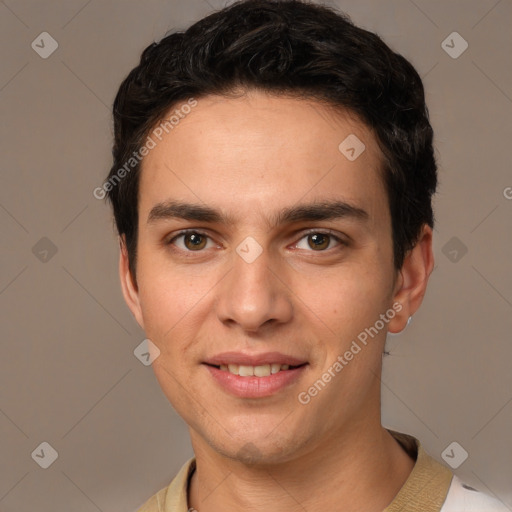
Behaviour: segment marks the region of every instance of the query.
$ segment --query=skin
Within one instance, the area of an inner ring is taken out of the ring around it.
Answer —
[[[353,115],[304,99],[271,96],[254,90],[238,97],[209,97],[198,99],[198,105],[144,158],[140,184],[138,252],[135,283],[128,269],[128,257],[121,237],[120,273],[124,296],[137,321],[161,352],[152,367],[166,396],[188,425],[197,463],[189,490],[189,505],[201,512],[248,510],[338,510],[341,502],[345,511],[382,511],[392,500],[409,475],[415,463],[380,424],[380,376],[386,332],[400,332],[421,304],[433,265],[432,230],[425,224],[417,244],[408,254],[399,272],[394,268],[390,213],[380,171],[382,157],[373,133]],[[297,381],[272,396],[261,398],[238,398],[223,390],[212,378],[203,361],[225,351],[240,351],[251,355],[274,350],[309,362]],[[395,303],[401,303],[401,311],[305,406],[296,399],[300,392],[307,391],[365,329],[374,324]],[[275,216],[284,208],[334,200],[343,201],[366,211],[367,219],[348,217],[320,221],[311,219],[274,225]],[[147,222],[152,208],[171,200],[210,206],[233,218],[231,223],[162,218]],[[355,134],[367,147],[355,161],[349,161],[337,148],[349,134]],[[262,254],[250,264],[238,255],[236,247],[249,235],[261,246]],[[197,250],[178,233],[183,229],[194,229],[206,235],[204,248]],[[311,247],[308,231],[324,233],[328,229],[344,243],[326,235],[321,250]]]

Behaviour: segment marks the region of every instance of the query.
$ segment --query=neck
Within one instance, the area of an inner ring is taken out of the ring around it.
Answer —
[[[247,465],[219,454],[192,436],[196,458],[196,470],[191,480],[189,491],[189,506],[200,512],[212,512],[220,510],[225,512],[265,510],[269,512],[316,510],[339,510],[342,503],[344,512],[353,512],[363,510],[367,512],[380,512],[388,506],[403,485],[413,468],[414,462],[391,435],[377,422],[369,422],[367,417],[365,422],[361,422],[336,434],[335,439],[325,439],[322,446],[318,445],[301,456],[279,464],[257,465]]]

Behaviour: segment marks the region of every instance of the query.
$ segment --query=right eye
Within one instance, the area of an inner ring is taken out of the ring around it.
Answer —
[[[205,248],[208,248],[214,245],[207,235],[203,233],[196,231],[188,230],[180,233],[171,239],[167,244],[172,244],[181,250],[185,251],[194,252],[198,252]],[[207,244],[210,243],[210,246]]]

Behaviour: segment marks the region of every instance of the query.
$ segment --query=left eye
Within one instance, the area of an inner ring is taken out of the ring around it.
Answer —
[[[319,232],[316,232],[305,235],[295,246],[300,249],[312,249],[315,251],[322,251],[332,247],[334,241],[334,245],[339,245],[341,241],[338,238],[331,234]]]

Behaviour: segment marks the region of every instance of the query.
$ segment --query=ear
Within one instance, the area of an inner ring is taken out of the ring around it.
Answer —
[[[119,272],[122,290],[125,301],[136,320],[141,328],[144,329],[143,317],[140,305],[138,288],[135,283],[129,267],[129,259],[124,234],[119,238],[120,248]]]
[[[432,247],[432,240],[433,236],[432,229],[426,223],[422,229],[420,236],[417,243],[407,254],[398,276],[394,292],[394,303],[400,303],[402,307],[388,324],[388,330],[392,333],[397,333],[402,331],[406,327],[408,319],[419,309],[426,291],[428,280],[433,269],[434,265],[434,259]]]

